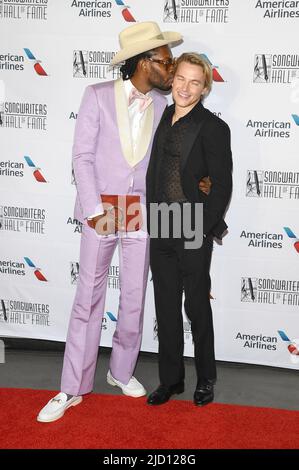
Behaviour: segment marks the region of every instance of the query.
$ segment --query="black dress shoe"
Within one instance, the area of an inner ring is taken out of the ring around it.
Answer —
[[[198,406],[203,406],[213,401],[214,397],[214,393],[213,384],[208,384],[200,385],[198,384],[194,393],[194,404]]]
[[[176,394],[180,394],[184,392],[184,382],[180,382],[176,384],[171,386],[161,385],[153,392],[150,394],[147,400],[147,404],[152,405],[160,405],[165,403],[169,400],[172,395]]]

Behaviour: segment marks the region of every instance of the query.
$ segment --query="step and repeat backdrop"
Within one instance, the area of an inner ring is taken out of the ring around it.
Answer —
[[[175,57],[185,50],[203,53],[213,65],[214,85],[205,105],[231,126],[234,167],[234,191],[226,219],[230,229],[221,243],[215,241],[211,275],[217,359],[298,369],[299,365],[299,81],[299,54],[298,45],[299,1],[213,0],[130,0],[128,6],[121,0],[103,1],[48,0],[0,0],[0,323],[0,336],[5,336],[65,341],[79,270],[79,248],[81,224],[72,216],[76,190],[71,165],[71,151],[74,128],[81,98],[86,85],[116,79],[119,75],[118,68],[109,69],[109,63],[119,48],[118,33],[135,22],[152,20],[158,22],[162,30],[174,30],[183,33],[184,42],[173,50]],[[117,251],[109,270],[106,307],[102,325],[101,345],[110,346],[117,319],[119,288],[119,267]],[[146,303],[142,350],[156,352],[158,347],[152,283],[149,276]],[[185,356],[193,356],[191,331],[188,319],[184,316]]]

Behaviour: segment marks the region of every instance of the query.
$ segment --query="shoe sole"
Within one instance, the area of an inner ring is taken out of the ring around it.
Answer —
[[[110,376],[107,376],[107,383],[112,386],[116,386],[120,388],[121,389],[123,394],[127,396],[129,396],[133,398],[138,398],[146,395],[146,392],[144,388],[144,391],[138,394],[132,394],[128,393],[121,388],[120,385],[115,382]]]
[[[62,410],[60,414],[55,416],[56,417],[48,418],[42,418],[38,416],[37,419],[38,422],[45,422],[43,423],[53,422],[63,417],[65,412],[68,408],[76,406],[82,402],[83,400],[83,398],[82,397],[78,397],[77,399],[70,404],[63,410]]]
[[[168,400],[161,403],[151,403],[147,401],[147,405],[154,406],[158,406],[162,405],[166,403],[170,400],[171,397]],[[171,395],[172,396],[174,395],[178,395],[184,393],[184,388],[180,388]]]
[[[202,407],[207,405],[213,402],[215,400],[214,399],[201,403],[199,403],[193,402],[195,406],[197,406]]]

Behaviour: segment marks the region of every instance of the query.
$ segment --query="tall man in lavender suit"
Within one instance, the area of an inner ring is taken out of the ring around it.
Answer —
[[[108,271],[115,248],[119,245],[120,275],[120,297],[117,326],[114,335],[107,381],[111,385],[119,387],[126,396],[139,397],[147,394],[144,388],[133,375],[141,343],[144,304],[149,264],[149,242],[146,227],[121,237],[119,232],[105,236],[95,230],[104,212],[100,195],[139,195],[141,204],[145,204],[145,180],[154,134],[167,103],[165,97],[153,88],[167,91],[171,88],[173,73],[173,60],[169,45],[180,40],[181,34],[174,32],[162,32],[155,22],[144,22],[126,28],[119,36],[121,48],[112,61],[112,65],[125,61],[121,68],[122,77],[114,81],[87,86],[77,119],[73,149],[73,163],[78,193],[75,208],[75,217],[83,223],[80,254],[80,271],[78,285],[70,320],[66,344],[60,392],[40,411],[37,420],[41,422],[50,422],[61,418],[67,409],[80,403],[83,395],[92,392],[105,302]]]

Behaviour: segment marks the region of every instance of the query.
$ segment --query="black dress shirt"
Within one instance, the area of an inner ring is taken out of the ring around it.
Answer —
[[[180,171],[180,162],[182,150],[182,144],[184,136],[190,120],[191,111],[172,125],[173,112],[163,121],[161,132],[162,137],[160,145],[162,146],[162,159],[157,180],[157,187],[158,201],[170,203],[173,202],[186,202],[187,200],[182,187]]]

